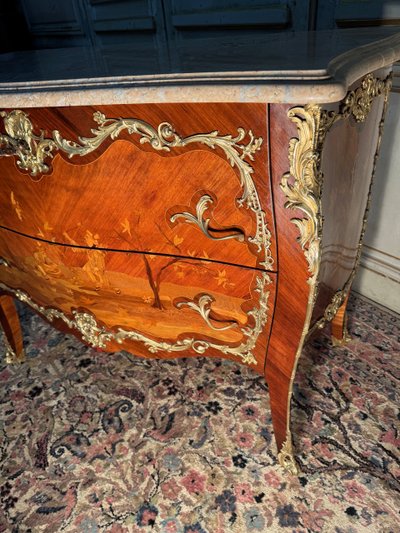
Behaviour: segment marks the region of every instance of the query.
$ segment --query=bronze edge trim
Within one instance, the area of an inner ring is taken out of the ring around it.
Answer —
[[[300,209],[305,215],[304,219],[293,218],[292,222],[298,227],[300,233],[299,242],[307,259],[309,274],[308,282],[310,286],[305,320],[292,371],[289,388],[287,407],[287,428],[286,439],[278,455],[279,464],[293,474],[299,474],[299,469],[294,456],[290,426],[291,402],[294,381],[299,360],[304,344],[312,330],[310,324],[318,290],[318,278],[321,258],[322,218],[322,198],[323,176],[321,169],[321,159],[324,141],[329,130],[338,121],[352,117],[357,122],[365,122],[375,98],[384,94],[384,108],[379,127],[379,133],[367,203],[354,269],[341,292],[340,298],[343,302],[350,288],[361,253],[361,245],[365,230],[370,203],[370,196],[382,134],[383,124],[392,77],[391,73],[384,80],[374,77],[372,73],[362,79],[360,86],[349,92],[339,105],[339,111],[325,111],[318,105],[308,104],[303,107],[295,107],[288,110],[288,118],[297,125],[298,137],[291,139],[289,147],[290,170],[282,178],[281,187],[287,198],[285,208]],[[327,308],[327,313],[333,305],[337,311],[339,298],[335,295],[333,301]]]

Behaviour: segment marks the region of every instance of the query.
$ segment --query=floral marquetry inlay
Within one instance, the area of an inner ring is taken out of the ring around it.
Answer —
[[[218,149],[222,151],[230,164],[238,172],[242,191],[241,197],[237,199],[238,206],[247,208],[255,214],[255,234],[247,237],[248,243],[254,245],[263,258],[261,263],[267,270],[272,270],[273,259],[270,251],[271,236],[260,200],[258,192],[252,177],[254,170],[251,164],[263,141],[262,137],[255,137],[251,129],[247,132],[242,128],[238,128],[237,135],[220,135],[218,131],[199,133],[184,137],[178,134],[170,123],[164,122],[155,128],[145,121],[135,118],[110,119],[98,111],[94,113],[93,118],[98,127],[91,129],[92,137],[79,137],[77,142],[64,139],[59,131],[53,130],[51,138],[45,138],[43,131],[39,135],[33,134],[33,126],[26,113],[20,110],[14,110],[8,113],[2,112],[6,134],[0,135],[0,156],[16,156],[18,168],[29,172],[33,177],[50,171],[49,161],[54,157],[56,151],[64,152],[70,158],[77,156],[84,156],[98,149],[107,138],[114,140],[125,130],[131,135],[138,135],[140,144],[149,143],[154,150],[168,152],[175,148],[181,148],[196,144],[202,144],[213,150]],[[198,226],[207,236],[212,237],[199,219]],[[234,235],[241,240],[241,234]]]
[[[0,282],[0,289],[12,294],[21,301],[27,304],[51,322],[59,318],[70,328],[78,331],[81,335],[83,340],[95,348],[106,348],[108,342],[114,342],[121,343],[126,340],[137,341],[144,344],[150,353],[155,354],[161,352],[175,353],[191,350],[200,355],[206,355],[211,348],[223,354],[236,357],[246,364],[258,364],[253,352],[260,335],[264,330],[268,317],[268,302],[269,294],[268,285],[272,282],[266,273],[261,273],[256,279],[254,291],[259,294],[259,302],[247,314],[250,319],[250,324],[239,329],[244,340],[240,344],[233,346],[206,340],[190,335],[173,342],[154,339],[145,334],[135,330],[120,327],[113,330],[108,329],[98,323],[93,313],[72,310],[72,314],[67,314],[56,308],[45,307],[38,304],[25,292],[18,289],[14,289]],[[211,302],[203,300],[197,303],[198,311],[204,319],[206,323],[210,325],[208,305]],[[222,329],[213,327],[213,331]],[[188,305],[193,309],[196,307]]]

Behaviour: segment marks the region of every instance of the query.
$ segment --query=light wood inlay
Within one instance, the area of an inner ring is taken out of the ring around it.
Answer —
[[[2,112],[0,132],[0,202],[0,291],[3,295],[3,322],[10,344],[17,348],[22,344],[15,311],[9,305],[11,296],[21,299],[63,331],[69,331],[93,347],[115,352],[122,348],[144,357],[219,356],[242,362],[266,377],[279,462],[292,473],[297,473],[290,423],[290,405],[299,358],[307,338],[330,321],[335,339],[344,339],[346,300],[360,249],[372,174],[383,121],[383,103],[390,89],[390,66],[400,58],[400,33],[369,29],[357,35],[341,32],[285,36],[285,41],[273,36],[267,39],[272,46],[257,47],[255,41],[240,43],[241,57],[229,48],[213,49],[213,69],[208,70],[207,48],[198,56],[183,55],[182,64],[194,67],[185,72],[154,72],[147,75],[107,74],[108,79],[87,78],[60,81],[60,74],[44,78],[26,67],[31,55],[23,55],[25,70],[11,69],[5,78],[0,75],[0,94],[11,108]],[[54,153],[42,153],[42,161],[28,159],[41,143]],[[223,144],[241,143],[236,152],[223,149]],[[227,57],[223,67],[217,68],[216,57]],[[199,134],[202,142],[184,142]],[[47,57],[66,57],[48,51]]]

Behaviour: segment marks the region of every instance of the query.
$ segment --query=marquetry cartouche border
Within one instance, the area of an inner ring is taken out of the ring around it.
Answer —
[[[154,150],[170,152],[172,148],[181,148],[197,143],[222,150],[232,167],[237,168],[243,192],[238,202],[240,207],[246,205],[256,216],[256,234],[247,238],[249,242],[257,246],[259,252],[263,250],[264,260],[261,264],[268,270],[272,270],[273,259],[270,250],[271,236],[252,175],[255,170],[247,160],[254,161],[254,155],[260,148],[263,141],[261,137],[257,138],[249,130],[247,144],[241,143],[247,134],[243,128],[238,128],[237,136],[221,135],[216,131],[183,137],[177,133],[171,124],[164,122],[156,129],[144,121],[134,118],[107,119],[101,112],[95,112],[93,117],[98,127],[92,130],[93,137],[79,137],[77,142],[64,140],[59,131],[54,130],[51,138],[46,138],[43,132],[36,136],[33,131],[33,126],[26,113],[20,110],[0,113],[4,120],[6,134],[0,134],[0,156],[16,156],[18,168],[29,171],[32,176],[49,172],[50,167],[47,161],[53,159],[55,151],[62,151],[71,158],[77,155],[84,156],[96,150],[108,137],[115,141],[124,129],[130,134],[138,134],[140,144],[149,143]],[[266,287],[271,281],[267,274],[257,275],[255,290],[259,295],[259,305],[246,313],[255,322],[253,327],[246,326],[240,329],[247,340],[236,347],[227,346],[192,338],[183,339],[175,343],[161,342],[153,340],[138,332],[119,329],[117,332],[107,331],[98,325],[93,314],[73,312],[73,319],[58,310],[46,308],[38,305],[25,293],[0,284],[2,288],[13,294],[50,320],[57,318],[61,319],[70,327],[76,329],[82,334],[82,338],[92,346],[105,347],[107,341],[121,342],[126,339],[143,342],[150,352],[155,353],[160,351],[177,352],[192,349],[197,353],[204,355],[209,348],[217,349],[224,354],[238,357],[246,364],[258,364],[252,352],[268,318],[268,302],[269,292]]]
[[[321,261],[322,215],[322,194],[323,176],[321,168],[321,160],[323,147],[326,136],[333,124],[341,120],[353,117],[356,122],[364,122],[370,112],[374,98],[384,95],[384,105],[379,127],[379,133],[368,196],[355,263],[352,271],[343,288],[335,293],[331,303],[327,306],[323,318],[312,327],[322,328],[328,321],[333,319],[339,308],[345,300],[352,284],[360,258],[362,245],[370,204],[371,189],[380,147],[384,121],[392,80],[392,73],[384,79],[375,78],[372,74],[368,74],[361,82],[359,87],[348,92],[337,111],[325,111],[318,105],[309,104],[303,107],[293,107],[288,112],[288,117],[297,126],[298,138],[290,139],[289,150],[289,171],[282,177],[281,187],[287,198],[285,208],[298,209],[304,213],[304,217],[291,219],[300,231],[299,241],[308,263],[309,278],[307,282],[310,286],[305,321],[292,372],[288,396],[287,426],[286,439],[277,457],[282,467],[295,475],[299,470],[294,457],[290,424],[291,399],[293,392],[293,384],[299,359],[305,340],[311,331],[310,326],[311,318],[317,295],[319,270]]]
[[[237,346],[226,345],[191,337],[186,337],[175,342],[159,341],[151,338],[137,331],[120,328],[113,330],[108,329],[98,324],[95,317],[92,313],[72,310],[72,317],[57,309],[39,305],[24,291],[12,288],[0,281],[0,289],[12,294],[19,300],[27,304],[51,322],[55,319],[61,319],[69,328],[77,330],[82,336],[82,340],[93,347],[106,348],[107,342],[114,341],[118,343],[129,340],[143,343],[150,353],[167,352],[179,352],[191,350],[200,355],[205,355],[209,349],[215,349],[223,354],[236,357],[246,364],[258,364],[253,352],[259,336],[263,332],[268,319],[268,301],[270,292],[266,288],[271,282],[269,275],[265,272],[257,275],[254,291],[259,294],[259,301],[257,306],[247,312],[247,315],[253,319],[254,323],[252,327],[246,326],[240,329],[246,340]]]
[[[156,129],[148,123],[136,118],[107,118],[98,110],[92,115],[98,127],[91,130],[93,137],[79,137],[77,142],[64,139],[58,130],[53,130],[51,138],[46,138],[43,132],[36,136],[33,131],[33,126],[26,113],[20,109],[9,112],[0,112],[3,118],[6,134],[0,134],[0,156],[16,156],[18,168],[28,171],[32,177],[49,172],[50,168],[47,160],[53,159],[55,151],[61,151],[67,154],[69,158],[79,155],[84,156],[98,149],[107,138],[114,140],[125,130],[131,135],[140,135],[139,144],[149,143],[154,150],[169,152],[174,148],[182,148],[197,143],[205,145],[213,150],[217,148],[221,150],[233,168],[238,169],[242,195],[237,201],[239,207],[245,206],[254,213],[256,221],[255,235],[247,237],[248,242],[256,246],[259,253],[263,252],[264,258],[260,264],[267,270],[272,270],[273,260],[271,250],[271,234],[268,228],[265,213],[262,208],[258,192],[252,177],[254,170],[249,161],[254,161],[254,155],[261,147],[263,141],[262,137],[256,138],[251,130],[247,132],[239,127],[237,136],[227,135],[220,135],[218,131],[206,133],[198,133],[185,137],[178,134],[170,123],[162,122]],[[248,135],[247,144],[241,142]]]

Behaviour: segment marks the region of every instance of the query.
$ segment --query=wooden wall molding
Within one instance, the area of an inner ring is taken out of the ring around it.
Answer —
[[[387,253],[385,251],[376,249],[367,245],[364,245],[363,252],[361,258],[360,266],[396,282],[400,284],[400,258]]]

